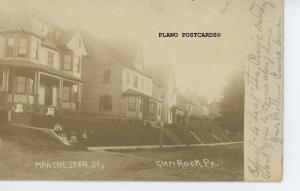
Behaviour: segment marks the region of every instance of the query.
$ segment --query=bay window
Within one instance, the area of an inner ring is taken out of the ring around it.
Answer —
[[[15,90],[16,94],[24,94],[33,95],[34,93],[34,80],[32,78],[23,76],[17,76],[16,79],[15,86]]]
[[[36,60],[38,60],[39,46],[39,44],[37,40],[32,40],[31,43],[31,59]]]
[[[25,58],[27,58],[28,54],[28,39],[24,37],[20,37],[22,38],[19,38],[18,47],[18,57]]]
[[[15,43],[15,39],[12,37],[8,37],[7,40],[5,52],[5,56],[8,57],[14,57]]]
[[[34,80],[30,78],[28,78],[27,83],[27,88],[28,86],[27,90],[29,95],[33,95],[34,93]]]
[[[16,88],[15,90],[17,94],[25,94],[26,92],[26,77],[20,76],[19,75],[16,79]]]

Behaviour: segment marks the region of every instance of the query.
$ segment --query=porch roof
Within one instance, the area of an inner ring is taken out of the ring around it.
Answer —
[[[39,71],[47,73],[54,75],[71,80],[78,82],[84,82],[84,81],[72,75],[56,69],[43,65],[31,62],[32,61],[24,61],[10,60],[6,60],[4,61],[0,61],[0,64],[12,68],[24,68],[31,69],[35,71]]]
[[[200,116],[193,112],[192,113],[188,113],[188,116],[192,118],[200,118]]]
[[[143,93],[132,89],[128,89],[122,93],[122,95],[127,96],[139,96],[154,100],[154,101],[161,102],[162,102],[162,101],[154,97]]]
[[[187,111],[183,108],[177,105],[173,105],[170,109],[175,110],[180,110],[184,112],[185,112]]]

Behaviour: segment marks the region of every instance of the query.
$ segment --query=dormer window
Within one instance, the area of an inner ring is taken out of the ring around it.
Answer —
[[[7,42],[5,52],[5,56],[8,57],[14,57],[15,41],[16,40],[12,37],[8,37],[10,38],[7,38]]]
[[[22,38],[19,38],[18,49],[18,57],[25,58],[27,58],[28,54],[28,39],[24,37],[20,37]]]
[[[71,71],[72,69],[72,54],[70,53],[64,53],[63,60],[63,70],[67,71]]]

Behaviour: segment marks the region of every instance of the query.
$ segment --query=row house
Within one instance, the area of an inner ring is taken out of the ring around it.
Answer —
[[[152,77],[155,83],[160,85],[162,92],[162,121],[166,126],[173,125],[181,125],[185,114],[185,108],[179,106],[181,105],[177,103],[177,92],[174,73],[173,69],[171,65],[163,64],[156,64],[152,65],[148,65],[145,67],[145,71]]]
[[[201,122],[209,117],[209,110],[206,97],[193,95],[190,91],[189,93],[182,94],[178,93],[177,98],[177,105],[182,108],[184,109],[185,114],[181,122],[183,123],[179,126],[187,126],[191,128],[195,128],[201,126]]]
[[[89,54],[78,30],[64,30],[52,21],[44,17],[41,13],[34,11],[21,10],[13,13],[7,14],[0,25],[0,110],[2,115],[7,115],[7,120],[13,120],[18,113],[22,113],[30,115],[34,113],[47,114],[50,107],[53,115],[53,107],[65,112],[79,112],[81,103],[82,83],[81,77],[82,73],[82,59]]]
[[[197,107],[198,110],[197,111],[198,115],[202,118],[208,118],[210,115],[210,110],[207,98],[206,96],[195,96],[194,100],[195,98],[197,105]]]
[[[211,116],[213,118],[220,118],[221,116],[221,101],[216,99],[214,99],[211,103],[210,102],[208,106],[209,108],[209,116]]]
[[[108,39],[99,39],[91,34],[85,32],[82,34],[89,50],[89,56],[83,60],[84,65],[82,73],[82,78],[85,82],[83,89],[84,89],[82,97],[82,114],[86,116],[92,116],[102,118],[111,118],[122,119],[126,121],[143,122],[156,122],[161,120],[161,114],[162,92],[160,86],[154,83],[152,78],[144,72],[143,54],[140,46],[132,41],[124,39],[116,39],[112,40]]]

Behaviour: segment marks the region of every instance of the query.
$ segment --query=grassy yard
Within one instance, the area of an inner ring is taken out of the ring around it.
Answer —
[[[224,146],[172,149],[112,151],[105,151],[93,152],[80,149],[74,149],[62,146],[54,140],[41,133],[31,130],[27,130],[15,128],[0,128],[0,179],[17,180],[21,180],[25,179],[30,180],[166,180],[170,181],[177,180],[200,181],[223,180],[243,180],[243,145],[241,144]],[[185,162],[196,161],[209,161],[209,165],[195,166],[175,166],[178,161]],[[62,163],[64,160],[66,164],[75,162],[82,165],[72,166],[56,168],[53,166],[41,166],[42,162],[49,164],[53,164]],[[214,165],[209,167],[213,162]]]

